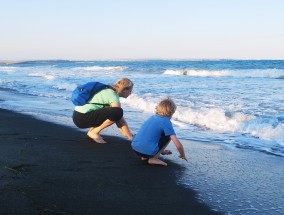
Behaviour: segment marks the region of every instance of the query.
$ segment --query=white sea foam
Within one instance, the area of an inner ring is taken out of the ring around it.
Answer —
[[[188,124],[181,122],[173,119],[171,120],[173,124],[181,128],[182,129],[187,129],[189,127]]]
[[[275,127],[272,126],[273,122],[266,122],[263,119],[254,117],[254,116],[245,114],[241,112],[234,112],[230,106],[229,108],[231,113],[227,115],[227,110],[220,108],[203,108],[197,109],[178,107],[177,110],[173,116],[172,121],[174,125],[182,129],[188,128],[189,124],[217,132],[224,133],[231,132],[229,133],[239,132],[250,135],[257,138],[270,141],[274,141],[281,145],[284,145],[283,141],[284,137],[284,125],[280,124]],[[152,98],[148,94],[147,98],[143,98],[134,94],[125,99],[121,102],[132,108],[142,111],[146,113],[154,113],[157,104],[156,99]]]
[[[225,110],[220,108],[204,109],[206,108],[196,110],[189,108],[178,107],[177,110],[173,116],[173,120],[178,121],[174,123],[178,126],[184,127],[186,123],[197,126],[206,128],[211,130],[223,132],[229,132],[227,131],[233,132],[239,129],[240,125],[244,122],[250,120],[253,116],[246,115],[238,112],[231,115],[230,117],[226,115]],[[145,99],[134,94],[129,96],[127,100],[123,100],[123,103],[127,104],[129,107],[149,113],[154,113],[157,104],[155,100]]]
[[[126,99],[121,99],[121,102],[134,109],[135,109],[148,113],[154,113],[156,105],[158,105],[155,102],[147,100],[143,98],[136,95],[137,94],[132,94]]]
[[[284,124],[279,124],[273,127],[273,124],[277,124],[277,122],[266,122],[266,120],[249,115],[239,112],[233,113],[227,116],[225,110],[216,108],[208,109],[200,109],[194,110],[192,109],[184,110],[179,107],[173,117],[174,119],[200,127],[202,127],[214,131],[222,133],[227,132],[231,133],[238,132],[244,134],[248,134],[254,137],[264,140],[276,142],[278,144],[284,146]]]
[[[56,76],[52,74],[48,74],[47,72],[34,72],[36,73],[32,73],[28,74],[28,76],[35,77],[42,77],[48,80],[52,80],[56,78]]]
[[[94,71],[102,71],[100,70],[109,71],[115,71],[119,72],[127,68],[128,67],[120,66],[110,66],[106,67],[98,66],[88,66],[86,67],[76,67],[72,69],[75,70],[79,70]]]
[[[63,90],[72,91],[76,88],[77,85],[76,84],[64,83],[57,83],[52,87],[55,89]]]
[[[284,70],[282,69],[253,69],[249,70],[237,70],[233,73],[235,77],[236,76],[244,77],[257,78],[282,78],[280,77],[284,75]]]
[[[284,76],[284,70],[280,69],[265,69],[235,70],[198,70],[188,69],[185,69],[181,70],[167,70],[162,74],[169,75],[183,75],[187,76],[208,77],[217,77],[228,76],[239,77],[258,78],[277,78],[282,79]]]
[[[274,122],[266,122],[268,121],[260,118],[256,118],[254,119],[249,121],[243,124],[240,128],[241,133],[249,134],[252,136],[265,140],[269,140],[269,141],[273,140],[279,144],[280,145],[284,146],[284,123],[276,125],[278,126],[273,126]]]
[[[1,66],[0,68],[0,72],[8,72],[6,73],[13,72],[14,72],[18,69],[16,67],[10,66]]]
[[[51,69],[47,69],[42,71],[36,71],[30,72],[29,71],[28,76],[33,77],[41,77],[48,80],[53,80],[59,78],[66,78],[81,77],[79,78],[93,77],[94,75],[93,71],[86,71],[80,70],[76,71],[72,70],[58,70],[54,69],[50,70]]]
[[[164,74],[169,75],[178,75],[195,76],[208,77],[212,76],[217,77],[222,76],[226,76],[230,75],[230,71],[224,70],[217,71],[203,70],[195,70],[190,69],[186,70],[166,70],[164,73]]]

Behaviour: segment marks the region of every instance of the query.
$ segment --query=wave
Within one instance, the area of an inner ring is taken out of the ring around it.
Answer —
[[[99,66],[88,66],[86,67],[76,67],[72,69],[75,70],[79,70],[94,71],[102,71],[100,70],[109,71],[117,71],[117,72],[125,70],[128,67],[122,66],[109,66],[105,67]]]
[[[218,71],[206,70],[166,70],[164,73],[164,74],[169,75],[178,75],[195,76],[208,77],[213,76],[217,77],[222,76],[226,76],[230,75],[230,71],[223,70]]]
[[[71,83],[65,82],[66,83],[62,82],[63,83],[59,82],[61,83],[57,83],[53,86],[51,87],[54,89],[60,90],[64,90],[72,92],[76,87],[77,85],[75,83]]]
[[[37,73],[32,73],[28,74],[28,76],[33,77],[42,77],[48,80],[53,80],[57,77],[54,75],[48,74],[48,72],[35,72]]]
[[[218,108],[210,108],[212,109],[207,108],[195,109],[187,107],[178,107],[177,110],[173,116],[173,119],[182,122],[187,123],[208,129],[216,131],[229,132],[234,132],[239,129],[241,124],[252,119],[253,116],[243,114],[242,112],[230,113],[226,112],[224,109]],[[123,103],[128,105],[129,107],[149,113],[154,113],[157,103],[148,99],[152,96],[146,96],[147,98],[143,98],[133,94],[126,99],[128,100],[123,100]]]
[[[70,70],[58,69],[51,67],[41,68],[41,70],[39,71],[31,71],[27,70],[28,74],[27,75],[31,77],[40,77],[49,80],[53,80],[59,78],[81,77],[93,77],[94,74],[91,72],[96,72],[94,71],[101,72],[99,71],[106,72],[119,72],[127,68],[128,67],[118,66],[103,67],[97,66],[91,66],[89,67],[74,67],[70,72]],[[8,68],[4,71],[8,72],[10,68]]]
[[[238,77],[257,78],[267,78],[284,79],[284,70],[282,69],[259,69],[239,70],[202,70],[188,69],[184,69],[182,70],[167,70],[162,74],[167,75],[182,75],[187,76],[208,77],[218,77],[229,76]]]
[[[265,140],[269,140],[267,141],[273,140],[279,144],[279,145],[284,146],[284,123],[280,121],[276,118],[267,119],[259,118],[255,118],[251,120],[242,124],[239,129],[242,133],[251,135],[251,136]]]
[[[195,109],[187,107],[180,107],[178,106],[177,110],[172,118],[173,125],[174,124],[182,129],[188,128],[191,125],[216,132],[221,133],[233,133],[237,132],[243,135],[249,135],[256,138],[269,141],[273,141],[282,146],[284,146],[284,123],[278,118],[272,118],[268,120],[263,118],[245,114],[239,111],[238,112],[228,111],[221,108],[205,108]],[[145,96],[149,98],[143,98],[133,94],[126,99],[122,100],[122,104],[123,103],[130,107],[144,112],[154,114],[157,103],[156,101],[152,100],[150,95]]]
[[[16,71],[16,67],[8,66],[1,66],[0,68],[0,72],[15,72]]]

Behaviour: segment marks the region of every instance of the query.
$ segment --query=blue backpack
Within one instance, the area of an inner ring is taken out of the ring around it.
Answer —
[[[112,88],[111,86],[98,82],[88,82],[88,83],[81,85],[78,86],[73,90],[71,98],[72,103],[77,106],[82,106],[88,103],[88,100],[95,94],[104,89],[108,88]],[[92,103],[95,104],[106,106],[110,106],[107,104]]]

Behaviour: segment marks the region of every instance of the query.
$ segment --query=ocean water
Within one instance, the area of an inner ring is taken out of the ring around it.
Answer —
[[[34,61],[11,63],[0,63],[0,107],[32,115],[38,118],[74,127],[71,117],[74,107],[70,100],[71,93],[76,86],[91,81],[99,81],[109,84],[113,83],[122,77],[130,78],[135,84],[132,95],[125,99],[121,99],[124,115],[133,133],[137,132],[143,122],[154,113],[156,104],[165,97],[171,97],[176,103],[178,107],[172,119],[178,137],[185,142],[184,147],[186,152],[189,156],[189,164],[173,156],[165,159],[172,159],[183,167],[178,174],[178,183],[196,190],[200,201],[204,201],[217,210],[226,211],[228,215],[257,214],[284,214],[283,204],[284,154],[284,61],[274,60],[190,60],[186,61],[152,60],[142,61]],[[110,131],[117,131],[114,125]],[[170,144],[169,148],[175,151],[174,147]]]
[[[14,63],[0,63],[0,85],[1,93],[0,107],[26,113],[63,124],[72,125],[71,116],[74,105],[70,102],[71,91],[78,85],[91,81],[100,81],[106,83],[113,83],[121,77],[129,77],[135,84],[132,95],[126,99],[122,99],[122,105],[125,111],[125,116],[130,126],[131,130],[135,133],[146,118],[154,113],[156,105],[161,99],[170,96],[176,103],[178,108],[172,120],[178,135],[181,139],[194,140],[219,144],[251,150],[255,150],[273,155],[284,156],[284,61],[272,60],[243,61],[239,60],[195,60],[185,61],[152,60],[148,61],[30,61]]]

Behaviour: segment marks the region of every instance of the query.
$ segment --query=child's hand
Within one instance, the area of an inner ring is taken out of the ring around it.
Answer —
[[[188,162],[187,158],[184,156],[179,155],[179,158],[186,160]]]

